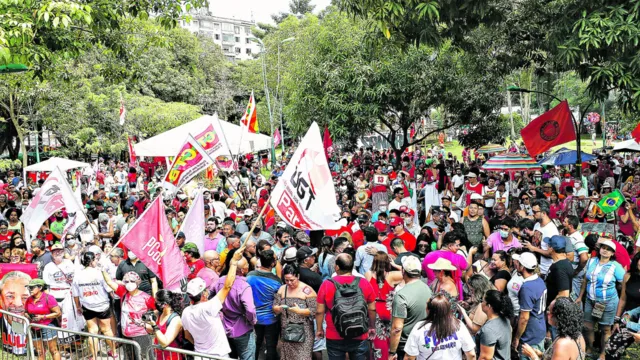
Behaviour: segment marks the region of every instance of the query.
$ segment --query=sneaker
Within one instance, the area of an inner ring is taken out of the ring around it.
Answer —
[[[115,359],[117,359],[119,357],[117,353],[113,353],[110,349],[107,353],[108,357]]]

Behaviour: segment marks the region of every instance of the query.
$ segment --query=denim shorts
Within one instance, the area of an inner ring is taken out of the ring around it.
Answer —
[[[33,328],[32,337],[33,335],[33,340],[39,340],[48,341],[57,338],[57,331],[55,330],[40,328]]]
[[[605,309],[601,318],[594,318],[592,315],[593,308],[596,302],[587,298],[585,302],[584,313],[584,321],[592,323],[597,323],[601,325],[613,325],[619,301],[618,297],[610,299],[606,302]]]

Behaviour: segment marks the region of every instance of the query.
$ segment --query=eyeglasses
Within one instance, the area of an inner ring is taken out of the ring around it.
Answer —
[[[522,200],[525,201],[530,199],[527,197],[523,197]]]

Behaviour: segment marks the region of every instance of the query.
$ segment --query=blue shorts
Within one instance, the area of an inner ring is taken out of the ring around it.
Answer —
[[[619,301],[619,298],[615,298],[609,299],[606,303],[605,309],[601,318],[594,318],[592,315],[593,308],[596,302],[587,298],[585,302],[584,313],[584,322],[596,323],[607,326],[613,325]]]
[[[48,341],[57,338],[57,331],[55,330],[40,328],[33,327],[32,336],[34,341],[35,340],[39,340]]]

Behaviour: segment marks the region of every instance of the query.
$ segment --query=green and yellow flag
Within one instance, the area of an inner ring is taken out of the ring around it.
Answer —
[[[603,212],[603,213],[608,214],[615,211],[622,205],[625,200],[624,196],[620,191],[616,189],[604,197],[599,201],[598,205]]]

